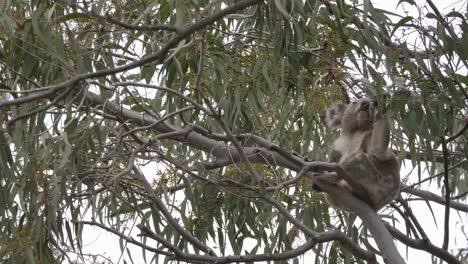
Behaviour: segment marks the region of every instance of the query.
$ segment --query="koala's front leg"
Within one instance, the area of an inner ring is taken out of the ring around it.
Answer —
[[[376,121],[373,127],[371,137],[368,146],[368,153],[374,155],[379,158],[384,158],[387,152],[390,140],[390,122],[387,114],[382,114]]]

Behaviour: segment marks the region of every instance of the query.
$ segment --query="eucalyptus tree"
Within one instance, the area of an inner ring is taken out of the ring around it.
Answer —
[[[182,1],[126,0],[30,1],[3,0],[0,4],[0,209],[0,258],[3,263],[109,262],[97,252],[83,252],[84,229],[98,227],[121,242],[121,249],[127,262],[141,258],[148,262],[170,261],[217,263],[269,261],[297,263],[304,255],[317,263],[405,263],[404,254],[396,249],[395,240],[449,263],[466,262],[466,247],[456,248],[448,245],[463,228],[455,230],[449,223],[451,217],[466,218],[467,170],[467,87],[468,29],[466,12],[453,10],[445,14],[430,0],[419,5],[417,16],[401,15],[377,8],[371,1],[263,1],[259,0],[223,1],[189,0]],[[332,208],[322,194],[312,190],[308,170],[310,162],[324,160],[335,135],[326,129],[323,114],[328,104],[365,96],[373,98],[386,108],[394,120],[390,145],[413,177],[403,177],[401,195],[378,214],[354,196],[332,184],[321,183],[319,187],[342,200],[352,212]],[[444,206],[444,213],[431,216],[445,233],[442,244],[435,243],[420,223],[426,216],[413,213],[414,201],[423,199],[431,211],[435,202]],[[413,0],[398,3],[406,9],[417,8]],[[420,188],[431,181],[432,190]],[[457,4],[466,10],[466,3]]]

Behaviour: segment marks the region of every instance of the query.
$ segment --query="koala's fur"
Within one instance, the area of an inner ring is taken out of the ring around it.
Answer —
[[[388,147],[390,136],[390,127],[388,118],[385,116],[376,117],[376,110],[375,106],[371,100],[367,98],[362,98],[347,105],[342,103],[336,103],[329,107],[326,113],[326,117],[327,125],[331,128],[341,128],[340,136],[335,140],[329,154],[329,162],[337,163],[348,175],[352,180],[354,184],[350,184],[343,179],[339,180],[338,185],[349,190],[356,196],[367,203],[377,211],[390,202],[398,195],[400,186],[400,174],[399,176],[400,165],[396,156]],[[336,203],[332,197],[328,197],[332,204],[338,207],[345,209],[342,205]]]

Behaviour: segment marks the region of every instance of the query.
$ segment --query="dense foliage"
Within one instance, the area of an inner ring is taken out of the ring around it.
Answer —
[[[286,0],[264,1],[257,0],[225,1],[187,0],[182,1],[128,0],[30,1],[3,0],[0,6],[0,262],[7,263],[106,262],[96,251],[92,257],[81,252],[84,229],[97,226],[119,238],[127,262],[142,257],[149,263],[171,259],[192,262],[298,261],[305,252],[316,263],[337,263],[374,262],[382,252],[387,263],[393,263],[379,243],[379,254],[371,245],[377,234],[354,214],[331,208],[322,193],[312,191],[310,181],[299,172],[306,160],[325,160],[328,147],[337,135],[325,128],[323,112],[333,102],[367,95],[377,100],[395,119],[391,145],[414,177],[409,179],[403,175],[402,196],[381,212],[391,234],[406,245],[425,251],[449,263],[466,262],[466,247],[450,248],[448,243],[459,230],[451,230],[449,225],[450,211],[468,212],[465,201],[468,190],[467,170],[468,76],[468,44],[467,3],[458,3],[461,9],[443,13],[430,1],[420,4],[418,16],[396,14],[375,7],[370,1]],[[421,216],[412,214],[411,205],[414,198],[427,200],[430,208],[434,202],[445,205],[445,213],[431,216],[445,234],[442,246],[433,243],[419,223]],[[433,193],[420,189],[421,184],[430,181],[438,188]],[[412,0],[405,0],[399,6],[409,10],[417,6]],[[128,244],[137,245],[141,250],[126,250]]]

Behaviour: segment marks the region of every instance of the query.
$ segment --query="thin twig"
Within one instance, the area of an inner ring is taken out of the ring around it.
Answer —
[[[402,191],[406,192],[406,189],[411,189],[418,185],[419,185],[425,182],[441,176],[446,172],[444,171],[440,173],[439,173],[424,179],[416,183],[406,186],[402,186]],[[450,171],[462,165],[466,162],[468,161],[467,159],[464,159],[447,169]]]
[[[89,15],[99,19],[99,20],[103,20],[108,22],[112,24],[115,24],[126,29],[133,30],[152,31],[161,30],[172,31],[176,31],[176,32],[180,30],[178,27],[170,25],[139,25],[129,24],[119,20],[114,19],[110,14],[106,14],[105,16],[99,14],[93,11],[88,10],[83,7],[82,7],[76,3],[66,0],[59,0],[62,2],[68,5],[76,8],[80,10]]]
[[[423,240],[429,240],[427,235],[421,225],[418,220],[413,213],[411,208],[406,201],[406,200],[403,199],[401,195],[400,194],[396,200],[404,207],[404,208],[406,212],[412,221],[415,225],[419,232]]]
[[[448,143],[454,140],[464,134],[464,133],[468,128],[468,121],[466,122],[465,123],[465,124],[463,128],[462,128],[456,133],[448,138],[447,137],[446,143]]]
[[[191,98],[182,94],[179,92],[175,90],[170,88],[157,85],[146,84],[142,83],[134,82],[118,82],[113,84],[115,86],[133,86],[149,88],[161,90],[165,91],[178,96],[179,97],[191,103],[192,105],[206,113],[207,115],[211,115],[211,112],[207,109],[195,101]]]
[[[122,138],[130,134],[140,131],[145,130],[149,130],[153,128],[170,118],[181,113],[191,110],[195,109],[195,107],[194,106],[190,106],[178,110],[174,112],[170,113],[159,119],[155,122],[149,125],[135,128],[126,132],[122,134]]]
[[[67,95],[68,95],[73,88],[76,88],[73,86],[68,87],[63,93],[54,98],[51,102],[47,104],[32,111],[16,116],[11,119],[6,123],[6,127],[8,127],[15,123],[15,122],[33,115],[46,110],[52,107],[56,104]]]
[[[415,238],[419,239],[420,237],[414,225],[408,215],[404,213],[402,209],[394,202],[393,202],[389,204],[394,210],[398,212],[400,216],[404,219],[409,235],[411,235],[411,231],[412,232]]]
[[[429,191],[417,189],[413,187],[410,187],[406,185],[402,184],[402,190],[400,191],[415,195],[422,198],[422,199],[432,201],[442,205],[446,206],[446,198],[438,195]],[[451,201],[449,205],[451,208],[468,213],[468,204],[460,202],[454,201],[453,200],[453,199],[457,199],[457,197],[451,197]]]
[[[152,204],[156,210],[160,211],[162,215],[166,218],[167,223],[176,231],[186,240],[192,244],[193,246],[206,253],[213,256],[216,256],[215,252],[209,247],[202,243],[199,239],[195,237],[191,234],[178,223],[178,221],[173,218],[170,212],[159,197],[156,192],[151,185],[140,171],[139,169],[134,166],[133,171],[142,184],[149,197],[153,203]]]
[[[138,246],[149,251],[160,254],[168,256],[174,256],[171,253],[151,247],[150,247],[145,244],[138,241],[131,237],[129,237],[107,226],[97,222],[93,221],[74,221],[74,223],[79,224],[84,224],[88,225],[97,226],[105,230],[118,236],[126,241],[130,243]]]

